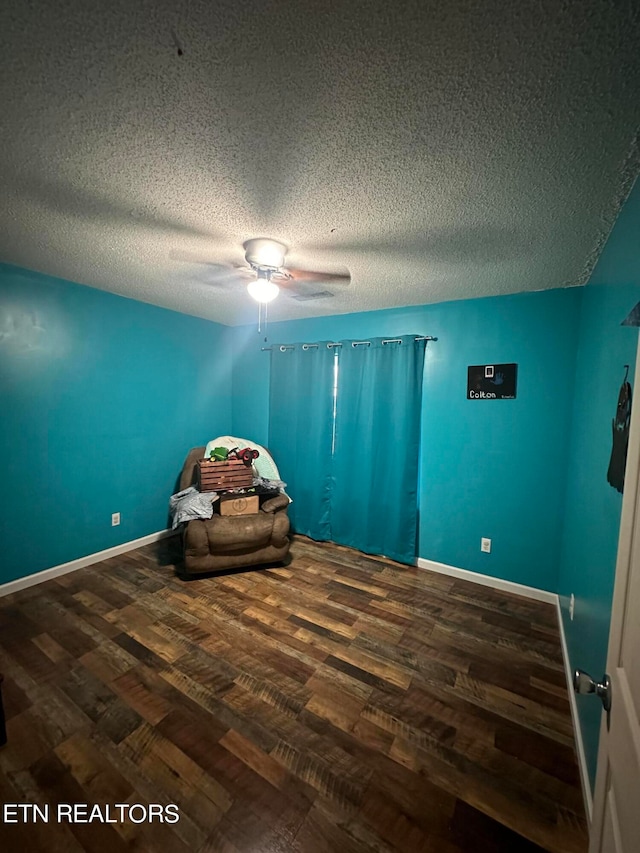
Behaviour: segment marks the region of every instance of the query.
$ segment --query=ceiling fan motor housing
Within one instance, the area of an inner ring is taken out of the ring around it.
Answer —
[[[245,258],[252,268],[259,270],[278,270],[283,266],[287,248],[284,244],[267,238],[256,238],[244,242],[245,254]]]

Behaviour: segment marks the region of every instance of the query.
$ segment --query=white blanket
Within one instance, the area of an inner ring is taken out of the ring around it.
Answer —
[[[259,457],[253,461],[252,467],[254,472],[254,476],[261,477],[268,480],[281,480],[277,466],[267,449],[252,441],[246,439],[230,436],[220,436],[208,442],[205,451],[205,458],[209,458],[210,452],[216,447],[224,447],[230,450],[234,448],[244,449],[245,448],[253,448],[259,451]]]

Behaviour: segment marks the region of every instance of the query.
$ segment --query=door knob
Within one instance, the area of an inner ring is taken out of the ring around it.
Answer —
[[[579,694],[589,694],[594,693],[601,699],[604,709],[608,713],[611,709],[612,694],[611,687],[611,680],[608,674],[605,673],[601,682],[595,682],[593,678],[587,673],[579,669],[574,670],[573,685],[575,692]]]

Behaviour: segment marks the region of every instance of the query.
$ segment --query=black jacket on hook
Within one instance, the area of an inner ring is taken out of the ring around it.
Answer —
[[[623,492],[629,433],[631,411],[632,389],[626,378],[628,371],[627,366],[627,373],[620,389],[615,417],[612,421],[613,443],[610,461],[607,476],[607,480],[611,486],[621,493]]]

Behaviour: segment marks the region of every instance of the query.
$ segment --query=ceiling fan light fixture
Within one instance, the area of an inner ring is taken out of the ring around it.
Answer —
[[[259,303],[265,304],[270,302],[278,296],[280,289],[277,284],[269,280],[269,278],[260,276],[256,280],[249,283],[247,289],[252,298]]]

